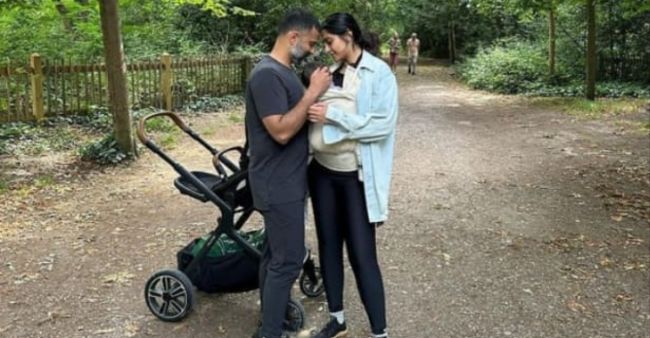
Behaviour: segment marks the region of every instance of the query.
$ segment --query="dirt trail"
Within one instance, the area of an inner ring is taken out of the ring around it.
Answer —
[[[524,99],[499,96],[467,90],[449,77],[447,67],[425,66],[416,77],[400,74],[401,106],[389,222],[379,232],[380,255],[387,292],[388,313],[391,338],[464,337],[646,337],[650,321],[650,249],[648,160],[650,151],[647,134],[623,129],[613,119],[586,121],[528,105]],[[173,186],[174,171],[152,154],[146,151],[137,163],[96,172],[80,171],[64,185],[50,186],[19,200],[3,200],[0,224],[0,337],[249,337],[258,321],[257,292],[229,295],[200,295],[194,312],[184,322],[173,324],[160,322],[149,313],[143,299],[143,285],[152,272],[175,265],[175,252],[192,238],[211,230],[217,215],[216,208],[179,195]],[[220,115],[209,114],[191,118],[194,128],[220,147],[241,144],[242,126]],[[368,325],[356,292],[351,270],[347,269],[346,303],[352,338],[367,337]],[[170,152],[189,168],[210,170],[210,155],[185,139]],[[326,318],[324,298],[302,300],[308,313],[308,328],[318,327]],[[308,225],[308,242],[315,248],[313,224]],[[649,118],[646,114],[621,118]],[[252,219],[251,226],[259,226],[259,218]]]

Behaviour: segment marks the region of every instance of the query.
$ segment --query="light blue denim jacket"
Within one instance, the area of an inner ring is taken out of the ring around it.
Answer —
[[[388,215],[388,201],[393,158],[393,151],[395,140],[395,132],[398,113],[398,91],[395,77],[387,64],[382,60],[364,51],[358,69],[360,83],[356,99],[357,114],[346,113],[329,105],[325,116],[327,121],[323,128],[323,140],[325,144],[330,144],[345,140],[356,140],[359,144],[359,148],[367,209],[370,222],[381,222],[386,220]]]

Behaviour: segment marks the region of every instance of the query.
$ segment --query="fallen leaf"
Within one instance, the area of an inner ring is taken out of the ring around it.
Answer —
[[[99,329],[101,330],[97,330],[92,333],[94,334],[104,334],[111,333],[115,331],[115,329]]]
[[[619,215],[613,215],[610,217],[613,221],[617,222],[621,222],[623,220],[623,216]]]
[[[123,284],[128,283],[131,279],[135,277],[135,275],[131,273],[125,271],[121,271],[123,272],[120,272],[104,276],[103,282],[108,284],[112,283]]]
[[[626,302],[630,301],[634,299],[631,295],[627,294],[620,294],[615,296],[615,300],[619,302]]]
[[[600,262],[600,265],[604,267],[612,267],[614,264],[614,262],[607,257],[603,257]]]
[[[576,312],[582,312],[586,311],[587,307],[579,303],[572,299],[567,304],[567,305],[571,311]]]

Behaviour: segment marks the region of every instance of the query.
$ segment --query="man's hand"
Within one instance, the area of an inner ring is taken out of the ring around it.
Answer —
[[[320,67],[311,74],[310,81],[310,85],[305,95],[309,95],[316,99],[321,95],[331,86],[332,76],[327,67]]]
[[[327,105],[326,103],[319,102],[310,106],[308,112],[308,120],[313,123],[325,123],[326,121]]]

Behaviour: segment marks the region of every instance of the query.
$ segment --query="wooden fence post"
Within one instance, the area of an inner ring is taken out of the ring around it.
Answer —
[[[173,111],[172,100],[172,79],[173,75],[172,64],[172,58],[170,54],[164,53],[161,59],[162,65],[161,84],[161,88],[163,99],[164,105],[164,109],[168,111]]]
[[[32,112],[34,117],[36,121],[41,121],[44,117],[43,83],[43,71],[41,59],[40,55],[36,53],[32,54],[30,59],[31,77],[31,88]]]
[[[251,66],[252,62],[251,63],[251,58],[247,56],[244,56],[241,62],[241,85],[242,91],[246,91],[246,85],[249,74],[251,70]]]

